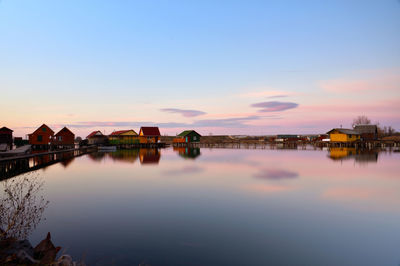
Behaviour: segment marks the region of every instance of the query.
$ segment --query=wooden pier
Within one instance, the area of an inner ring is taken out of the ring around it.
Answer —
[[[0,180],[3,180],[9,178],[28,172],[32,171],[55,164],[59,162],[67,161],[79,156],[89,153],[97,151],[97,146],[90,146],[88,147],[84,147],[77,149],[71,149],[55,151],[51,151],[38,153],[34,153],[16,156],[12,157],[0,158]]]
[[[316,149],[321,148],[344,147],[362,149],[367,149],[393,148],[400,147],[400,142],[390,141],[384,141],[378,140],[376,141],[368,141],[346,142],[325,142],[319,141],[315,142],[305,141],[286,141],[282,142],[264,141],[263,142],[257,141],[248,141],[244,142],[240,141],[220,142],[215,142],[207,143],[209,142],[185,143],[173,143],[172,146],[175,147],[202,148],[221,148],[244,149],[264,149],[268,148],[273,149],[296,149],[300,148],[302,149],[306,149],[306,147],[312,147]]]

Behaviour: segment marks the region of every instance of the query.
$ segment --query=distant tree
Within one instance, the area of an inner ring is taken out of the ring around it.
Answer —
[[[357,125],[367,125],[371,124],[371,120],[366,116],[365,115],[361,115],[361,116],[356,117],[358,118],[353,119],[352,127],[356,126]]]
[[[79,143],[80,142],[82,141],[82,138],[79,136],[75,138],[75,142]]]

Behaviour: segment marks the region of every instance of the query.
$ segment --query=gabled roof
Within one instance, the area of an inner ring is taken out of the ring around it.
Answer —
[[[54,133],[54,132],[50,127],[45,124],[43,124],[38,128],[31,134],[28,135],[30,135],[34,134],[42,128],[45,127],[49,130],[49,133],[50,131],[53,135]]]
[[[141,127],[140,130],[141,133],[142,131],[143,136],[161,136],[160,132],[158,127]]]
[[[125,130],[115,131],[110,134],[110,136],[116,136],[132,131],[137,135],[137,134],[134,130],[130,129],[131,130]]]
[[[95,136],[104,136],[101,131],[94,131],[91,133],[86,137],[87,139]]]
[[[2,127],[1,129],[0,127],[0,131],[7,131],[12,132],[14,131],[6,127]]]
[[[356,131],[352,129],[336,128],[335,128],[331,130],[326,133],[329,134],[334,131],[336,130],[337,131],[341,133],[346,134],[359,135],[359,132]]]
[[[63,132],[63,131],[72,134],[70,135],[74,135],[75,134],[66,127],[65,127],[63,128],[59,131],[59,132],[55,134],[57,136]]]
[[[377,133],[377,126],[375,125],[356,125],[354,128],[354,130],[360,133]]]
[[[196,135],[201,136],[201,135],[194,130],[186,130],[184,131],[177,136],[184,137],[185,137],[191,133],[195,133]]]

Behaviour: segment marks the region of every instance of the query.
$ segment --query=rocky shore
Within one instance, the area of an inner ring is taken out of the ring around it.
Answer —
[[[52,242],[50,233],[48,233],[45,239],[44,239],[38,244],[34,248],[28,240],[18,240],[14,238],[7,238],[0,241],[0,264],[9,266],[26,265],[38,265],[61,266],[84,266],[86,265],[82,262],[73,261],[71,255],[63,254],[57,258],[57,254],[61,249],[61,247],[56,247]]]

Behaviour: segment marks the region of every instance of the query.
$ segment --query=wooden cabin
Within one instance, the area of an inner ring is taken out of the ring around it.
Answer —
[[[107,136],[106,136],[100,131],[93,131],[93,132],[89,134],[86,138],[88,140],[88,144],[90,145],[105,144],[108,140]]]
[[[44,149],[49,148],[53,140],[54,136],[54,131],[49,127],[45,124],[41,126],[32,133],[28,135],[29,139],[29,144],[33,145],[34,148]]]
[[[8,150],[12,149],[13,141],[13,135],[12,137],[13,130],[10,129],[6,127],[2,127],[1,129],[0,127],[0,145],[3,146],[4,146],[4,150]]]
[[[161,135],[158,127],[141,127],[140,129],[139,136],[139,140],[141,144],[154,143],[158,143],[158,142],[160,139]]]
[[[123,144],[121,145],[130,144],[138,144],[139,142],[138,134],[135,131],[131,129],[132,130],[124,130],[116,131],[112,132],[109,136],[109,140],[110,144],[114,145],[118,145]]]
[[[75,142],[75,137],[74,133],[70,131],[67,127],[62,128],[56,135],[55,133],[55,137],[52,144],[58,147],[63,148],[69,147],[67,148],[74,148]]]
[[[360,134],[356,131],[352,129],[335,128],[326,133],[330,135],[330,141],[333,142],[352,142],[360,140]]]
[[[356,125],[354,128],[354,130],[358,132],[360,134],[361,140],[377,140],[378,138],[378,127],[375,125]]]
[[[177,137],[173,139],[173,143],[196,143],[200,142],[201,135],[196,132],[197,131],[191,130],[187,130],[185,131],[184,131],[178,135],[177,136]]]

